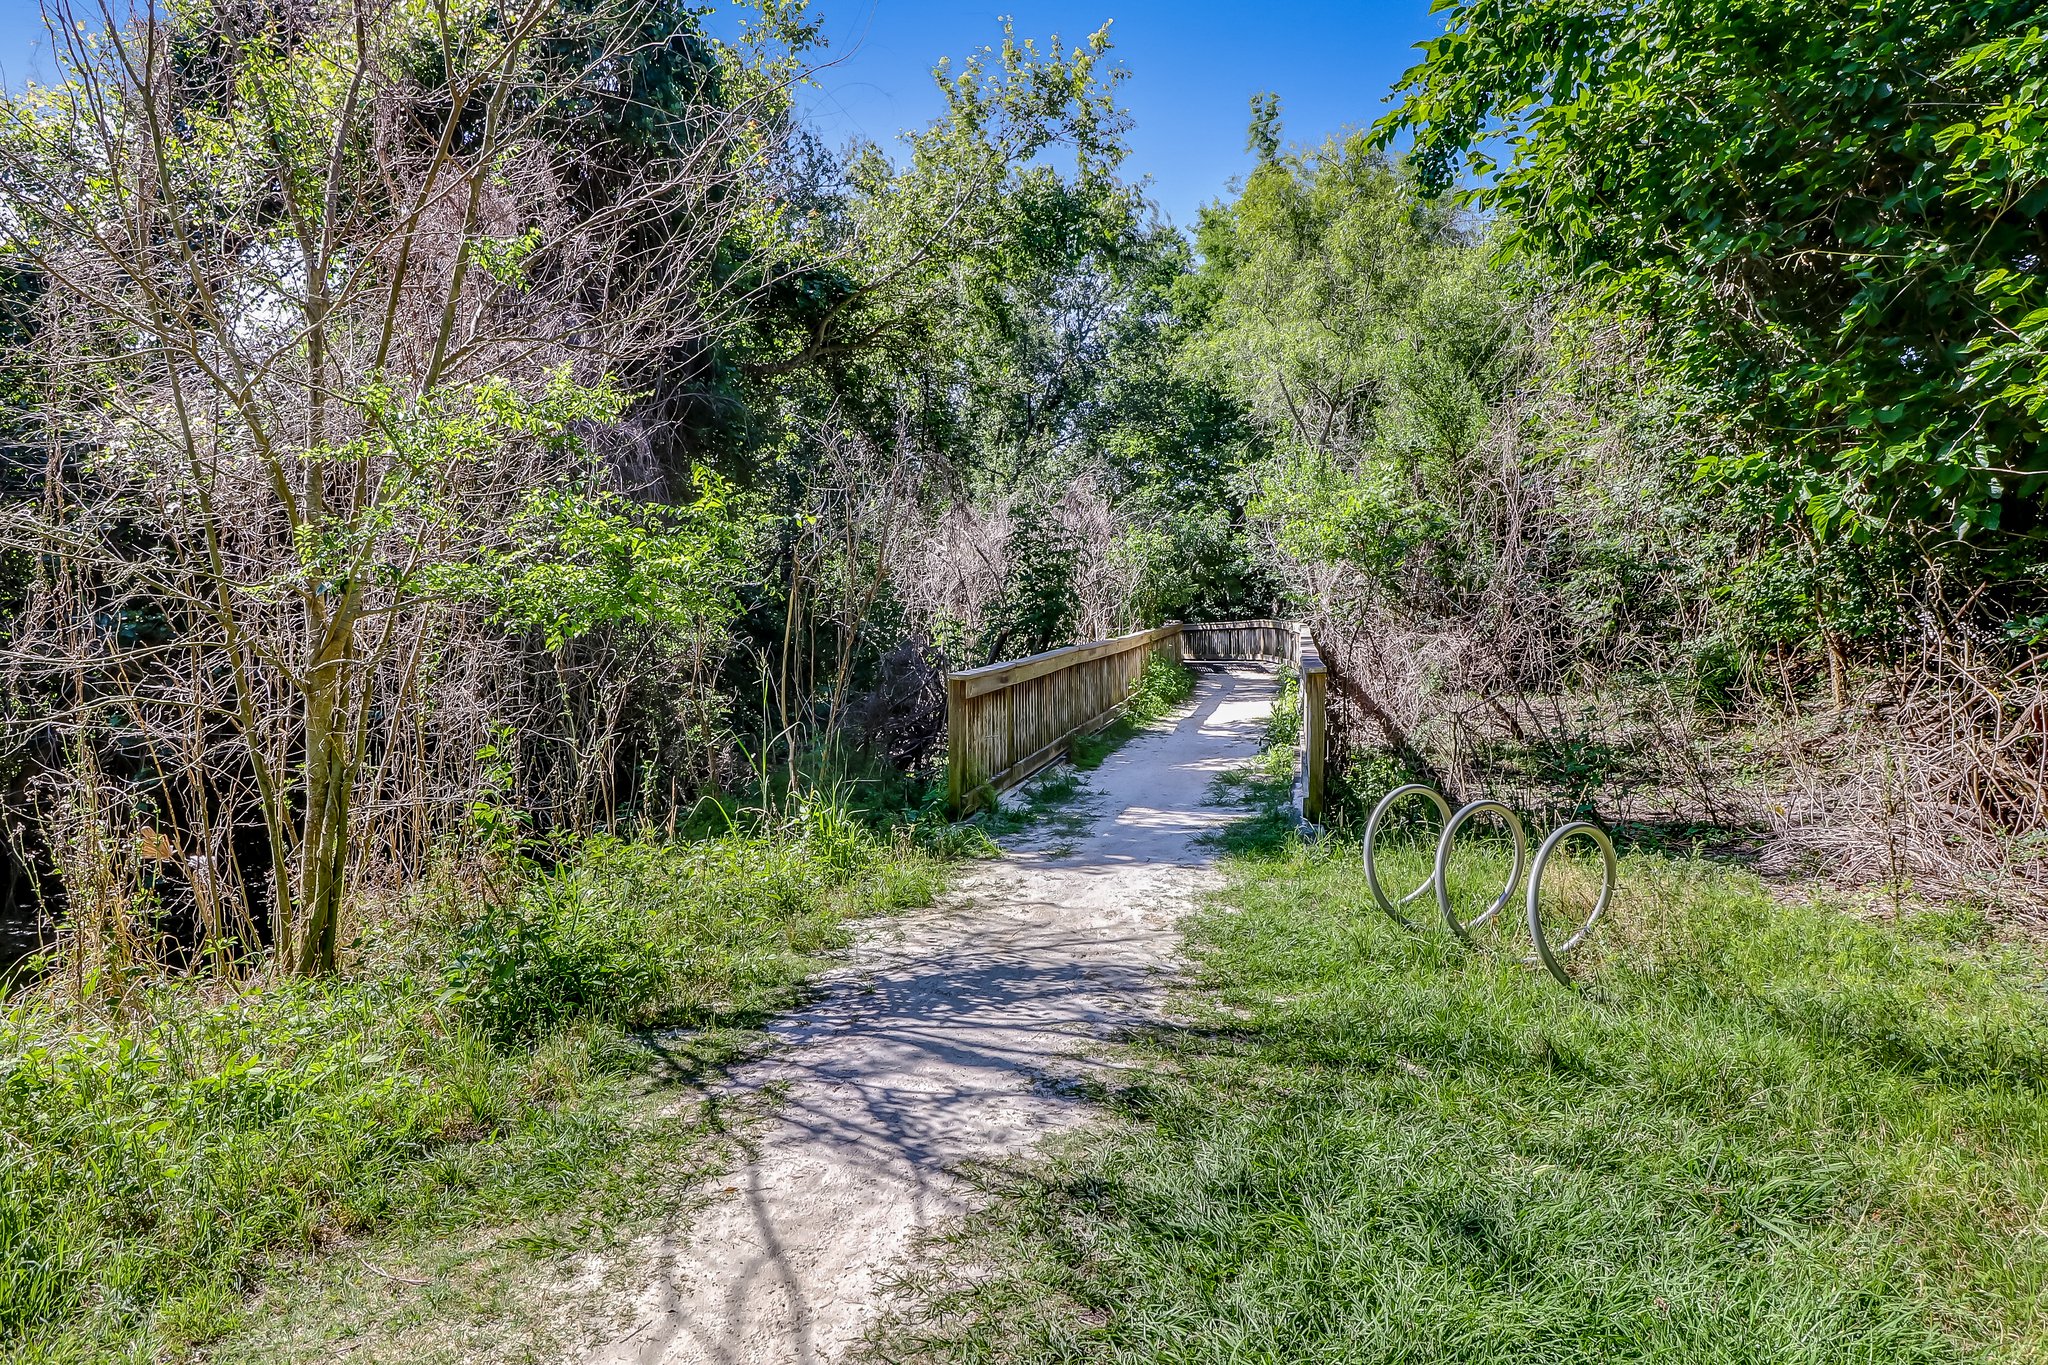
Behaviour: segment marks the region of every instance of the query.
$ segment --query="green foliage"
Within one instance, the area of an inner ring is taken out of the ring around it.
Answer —
[[[1039,501],[1025,501],[1013,511],[1013,524],[1004,546],[1006,573],[995,600],[985,609],[980,651],[983,663],[1022,657],[1074,643],[1077,627],[1076,573],[1081,548],[1077,537],[1057,520],[1051,508]]]
[[[881,440],[902,420],[920,442],[1005,490],[1061,458],[1094,391],[1090,381],[1128,289],[1127,271],[1146,269],[1142,198],[1118,176],[1128,120],[1114,98],[1124,73],[1110,62],[1107,29],[1074,46],[1020,39],[1006,26],[1001,44],[934,71],[946,112],[908,135],[897,158],[870,144],[858,144],[800,205],[808,216],[793,222],[786,250],[797,262],[818,261],[797,288],[773,295],[738,363],[777,385],[760,396],[768,410],[811,396],[780,381],[794,375],[824,387],[816,397]]]
[[[1299,748],[1302,719],[1301,692],[1299,673],[1284,669],[1280,674],[1274,701],[1266,720],[1264,731],[1264,745],[1267,750],[1294,750]]]
[[[661,980],[661,947],[609,912],[617,907],[609,903],[593,907],[563,905],[545,893],[526,896],[515,907],[492,907],[461,931],[458,947],[449,960],[446,975],[469,1020],[499,1043],[525,1042],[579,1014],[608,1019],[629,1017],[640,1003],[654,995]]]
[[[514,903],[485,911],[459,928],[443,971],[466,1020],[501,1044],[528,1042],[576,1017],[624,1028],[753,1021],[790,1001],[818,954],[842,942],[840,924],[848,914],[924,903],[936,889],[938,865],[908,845],[882,840],[837,802],[815,802],[805,806],[793,825],[770,836],[739,836],[675,845],[601,838],[591,841],[564,868],[531,877]]]
[[[1555,655],[1523,660],[1520,644],[1497,646],[1481,665],[1486,687],[1556,685],[1562,672],[1587,664],[1668,669],[1702,620],[1761,510],[1700,485],[1693,470],[1715,435],[1686,416],[1687,395],[1641,360],[1639,340],[1539,270],[1498,260],[1494,242],[1465,225],[1359,136],[1278,157],[1252,173],[1237,201],[1207,211],[1200,230],[1202,265],[1185,283],[1198,318],[1186,362],[1228,388],[1266,433],[1265,452],[1248,466],[1246,512],[1302,603],[1357,621],[1366,614],[1459,636],[1459,652],[1489,653],[1489,637],[1536,617],[1555,629]],[[1810,619],[1802,643],[1824,628]]]
[[[997,1204],[941,1256],[974,1271],[924,1280],[895,1345],[902,1359],[1042,1361],[1434,1360],[2019,1361],[2039,1358],[2048,1254],[2027,1225],[2048,1192],[2048,1016],[2040,997],[2038,952],[1976,947],[1945,918],[1886,926],[1774,896],[1749,876],[1696,862],[1625,856],[1622,901],[1580,965],[1597,987],[1578,997],[1520,964],[1526,943],[1507,932],[1476,956],[1438,932],[1402,932],[1370,904],[1354,844],[1287,847],[1234,862],[1229,889],[1191,925],[1199,979],[1179,1003],[1189,1022],[1151,1031],[1108,1100],[1117,1115],[1056,1157],[982,1176]],[[1427,870],[1429,847],[1390,840],[1388,883],[1406,888]],[[1504,855],[1469,868],[1469,887],[1499,884]]]
[[[1282,443],[1302,453],[1375,449],[1407,470],[1442,473],[1443,464],[1468,450],[1475,435],[1474,400],[1501,366],[1502,313],[1486,299],[1501,286],[1467,251],[1451,215],[1414,193],[1404,177],[1356,135],[1258,166],[1234,203],[1205,210],[1196,235],[1202,266],[1186,288],[1201,319],[1200,339],[1189,360],[1242,395]]]
[[[480,576],[499,620],[510,629],[539,631],[552,650],[606,625],[630,625],[690,636],[722,632],[739,613],[738,589],[750,571],[740,522],[729,504],[731,489],[707,470],[699,475],[697,498],[684,506],[635,503],[611,492],[583,493],[558,488],[532,493],[507,530],[513,547],[489,559]]]
[[[1257,567],[1242,524],[1234,524],[1229,509],[1215,506],[1176,506],[1169,492],[1152,486],[1127,499],[1119,509],[1129,523],[1111,551],[1115,563],[1130,576],[1130,622],[1137,627],[1151,627],[1169,620],[1200,621],[1235,619],[1271,598],[1271,591]]]
[[[167,1348],[226,1329],[250,1279],[268,1262],[394,1223],[445,1229],[565,1202],[605,1178],[651,1130],[634,1100],[648,1063],[616,1030],[659,1023],[696,1025],[700,1032],[666,1044],[677,1056],[731,1056],[744,1042],[736,1033],[795,1001],[821,952],[842,942],[847,919],[927,903],[944,876],[939,859],[817,802],[782,825],[685,844],[599,839],[549,872],[531,871],[507,906],[474,908],[461,887],[428,888],[420,924],[383,926],[358,945],[358,974],[316,984],[281,980],[227,996],[204,981],[151,982],[116,1016],[83,1020],[34,994],[17,999],[0,1025],[0,1333],[31,1358],[89,1358],[99,1351]],[[680,1141],[681,1121],[655,1119],[654,1128]]]
[[[1505,392],[1521,342],[1505,276],[1486,267],[1485,254],[1360,136],[1262,163],[1234,203],[1206,210],[1197,236],[1203,263],[1188,285],[1202,317],[1187,362],[1237,394],[1260,420],[1276,449],[1258,468],[1250,515],[1274,527],[1281,554],[1302,565],[1340,563],[1384,595],[1420,572],[1445,591],[1461,587],[1469,558],[1488,547],[1464,542],[1476,528],[1460,516],[1478,472],[1474,456],[1491,407]]]
[[[1087,456],[1103,468],[1124,533],[1112,553],[1132,579],[1130,624],[1153,625],[1167,619],[1227,620],[1268,612],[1280,593],[1247,534],[1245,469],[1262,451],[1265,436],[1239,396],[1196,359],[1204,333],[1203,301],[1190,288],[1194,258],[1178,234],[1153,235],[1126,274],[1126,296],[1113,315],[1103,355],[1090,371],[1095,390],[1081,416]]]
[[[1810,643],[1823,634],[1856,641],[1885,641],[1898,630],[1898,606],[1913,569],[1895,556],[1873,552],[1878,548],[1837,542],[1814,546],[1771,546],[1740,564],[1720,592],[1730,608],[1730,623],[1741,642],[1753,649]]]
[[[1649,320],[1679,378],[1751,436],[1748,450],[1712,462],[1719,477],[1753,484],[1822,533],[1872,538],[1899,524],[1932,543],[1955,540],[1995,577],[2030,572],[2048,473],[2048,298],[2040,265],[2048,246],[2048,66],[2037,6],[2022,0],[1804,5],[1785,0],[1654,1],[1626,6],[1457,0],[1379,135],[1414,129],[1414,161],[1432,190],[1450,185],[1459,159],[1486,176],[1502,143],[1510,162],[1478,191],[1519,237],[1631,315]]]
[[[1362,746],[1345,755],[1345,761],[1326,774],[1325,824],[1335,830],[1361,830],[1377,803],[1395,787],[1417,782],[1427,782],[1431,774],[1420,772],[1402,756],[1380,747]],[[1420,802],[1397,810],[1394,817],[1397,824],[1420,815]]]
[[[408,404],[380,386],[365,395],[371,430],[328,457],[336,465],[360,464],[377,455],[393,462],[377,501],[348,518],[334,517],[300,532],[300,559],[309,581],[333,583],[367,575],[416,594],[481,598],[508,629],[537,632],[552,651],[607,625],[653,627],[684,635],[722,630],[738,612],[736,590],[746,571],[742,524],[731,487],[710,471],[699,471],[694,500],[681,505],[638,503],[592,484],[601,474],[579,436],[582,430],[618,421],[629,400],[612,384],[578,385],[563,370],[531,397],[496,379]],[[453,505],[464,467],[493,459],[507,443],[535,442],[574,471],[572,479],[527,492],[515,510],[488,508],[488,520]],[[423,558],[420,526],[434,529],[437,555]]]
[[[1164,655],[1155,653],[1148,657],[1126,706],[1126,714],[1139,724],[1149,724],[1165,718],[1192,698],[1196,680],[1192,670]]]
[[[1362,576],[1362,582],[1386,596],[1398,592],[1410,569],[1422,561],[1442,583],[1456,582],[1460,526],[1453,508],[1419,491],[1400,469],[1375,461],[1348,469],[1321,452],[1276,459],[1262,471],[1262,481],[1249,511],[1278,528],[1280,549],[1300,563],[1340,563]]]

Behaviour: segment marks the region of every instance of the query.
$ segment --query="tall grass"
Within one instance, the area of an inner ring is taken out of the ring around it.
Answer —
[[[553,871],[531,873],[508,903],[491,911],[448,889],[419,896],[356,945],[352,973],[330,982],[273,981],[239,989],[203,980],[155,979],[83,1022],[67,1002],[31,991],[0,1016],[0,1356],[35,1362],[151,1354],[207,1338],[231,1322],[238,1303],[267,1266],[396,1224],[434,1229],[564,1203],[637,1138],[649,1107],[637,1101],[656,1055],[632,1033],[683,1024],[697,1031],[661,1041],[658,1051],[685,1069],[718,1063],[743,1044],[736,1032],[794,1001],[821,953],[842,941],[849,917],[928,902],[941,881],[943,861],[818,803],[770,829],[682,843],[599,840]]]
[[[2048,1012],[2042,952],[1988,941],[1981,919],[1951,910],[1884,924],[1773,895],[1750,875],[1702,862],[1632,854],[1622,861],[1623,898],[1580,964],[1588,988],[1568,993],[1522,964],[1526,933],[1501,925],[1472,953],[1435,927],[1410,935],[1371,905],[1352,845],[1289,843],[1232,857],[1228,888],[1189,925],[1199,984],[1181,1001],[1190,1021],[1139,1042],[1140,1077],[1106,1095],[1119,1119],[1084,1135],[1052,1160],[987,1171],[997,1202],[942,1258],[968,1273],[931,1272],[884,1354],[894,1359],[1041,1361],[1931,1361],[2048,1360]],[[1468,916],[1505,867],[1481,852],[1453,867],[1454,890]],[[1426,869],[1427,849],[1395,844],[1387,884],[1413,885]]]

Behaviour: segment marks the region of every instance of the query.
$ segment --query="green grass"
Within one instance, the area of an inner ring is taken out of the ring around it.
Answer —
[[[197,979],[139,982],[121,1006],[79,1015],[54,996],[26,994],[0,1018],[0,1356],[25,1361],[171,1356],[237,1327],[252,1287],[366,1237],[446,1232],[565,1207],[688,1165],[719,1125],[659,1102],[659,1094],[745,1052],[758,1022],[799,1000],[821,954],[844,942],[849,918],[928,902],[943,880],[942,860],[819,806],[765,832],[674,844],[598,841],[556,871],[530,874],[513,904],[486,913],[456,887],[420,896],[357,944],[345,977],[237,990]]]
[[[1104,1094],[1112,1116],[1049,1159],[983,1171],[996,1203],[937,1258],[887,1338],[888,1359],[1005,1361],[1914,1362],[2048,1359],[2048,1003],[2041,952],[1993,941],[1980,917],[1952,909],[1884,924],[1777,898],[1746,873],[1695,860],[1628,854],[1615,913],[1578,964],[1588,988],[1570,993],[1522,964],[1526,934],[1505,926],[1472,953],[1435,926],[1407,934],[1371,906],[1353,844],[1272,841],[1228,859],[1229,886],[1187,926],[1199,977],[1180,1002],[1188,1022],[1134,1043],[1139,1077]],[[1452,884],[1467,915],[1503,862],[1482,848],[1454,864]],[[1386,883],[1411,886],[1426,868],[1422,846],[1395,844]]]
[[[1149,655],[1135,689],[1115,719],[1099,730],[1075,737],[1070,746],[1069,758],[1077,769],[1093,770],[1123,744],[1185,703],[1193,694],[1196,678],[1190,669],[1162,655]]]
[[[1063,848],[1089,826],[1089,814],[1080,801],[1085,789],[1084,781],[1072,767],[1059,767],[1031,779],[1013,795],[992,800],[979,825],[980,831],[995,839],[1031,832],[1047,832],[1060,841],[1055,847]]]

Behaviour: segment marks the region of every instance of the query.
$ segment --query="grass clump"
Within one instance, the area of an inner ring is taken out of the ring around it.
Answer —
[[[1264,725],[1264,748],[1269,752],[1277,750],[1291,752],[1299,746],[1301,721],[1301,694],[1299,673],[1293,670],[1284,668],[1279,671],[1275,698]]]
[[[1631,853],[1621,865],[1623,895],[1577,966],[1589,986],[1575,995],[1521,964],[1527,931],[1492,925],[1472,953],[1438,929],[1401,931],[1372,905],[1350,842],[1236,855],[1227,889],[1188,926],[1200,977],[1182,1003],[1192,1019],[1137,1043],[1144,1078],[1107,1096],[1120,1120],[1085,1135],[1054,1160],[986,1174],[1000,1200],[949,1248],[948,1263],[975,1269],[923,1283],[918,1309],[899,1322],[894,1355],[906,1359],[1206,1361],[2042,1361],[2048,1344],[2048,1011],[2040,952],[1984,943],[1948,917],[1867,923],[1821,904],[1784,904],[1747,874],[1699,861]],[[1453,866],[1453,890],[1465,916],[1497,887],[1505,862],[1482,851]],[[1404,890],[1425,875],[1429,848],[1390,840],[1385,884]]]
[[[1194,692],[1195,676],[1186,666],[1161,654],[1149,655],[1134,690],[1114,720],[1099,730],[1074,737],[1068,754],[1075,768],[1092,771],[1125,742],[1187,702]]]
[[[238,989],[216,980],[155,979],[87,1012],[49,992],[23,992],[0,1020],[0,1342],[8,1359],[48,1362],[172,1353],[233,1328],[246,1293],[269,1270],[381,1231],[445,1230],[562,1206],[656,1150],[673,1157],[694,1138],[690,1121],[649,1100],[649,1085],[731,1059],[752,1040],[743,1030],[796,1000],[822,952],[842,942],[851,917],[928,902],[944,874],[940,859],[821,808],[766,830],[689,842],[597,840],[551,871],[531,871],[501,905],[485,911],[451,888],[421,897],[358,943],[349,975],[326,981],[267,981]],[[638,1034],[682,1024],[685,1035]]]
[[[532,876],[515,902],[456,922],[443,972],[466,1021],[499,1043],[528,1042],[571,1018],[589,1018],[624,1029],[752,1024],[795,1003],[819,955],[841,944],[847,917],[929,903],[942,880],[943,863],[905,842],[881,843],[860,824],[830,811],[807,815],[792,838],[731,836],[678,844],[593,838],[569,865]]]
[[[1052,769],[1026,783],[1014,799],[992,801],[982,822],[983,829],[991,836],[1002,837],[1047,827],[1060,836],[1074,836],[1086,827],[1089,817],[1077,805],[1085,790],[1084,782],[1072,768]]]

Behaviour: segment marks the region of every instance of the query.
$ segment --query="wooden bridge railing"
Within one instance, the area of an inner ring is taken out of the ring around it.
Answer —
[[[1327,669],[1308,627],[1290,621],[1263,619],[1183,626],[1183,657],[1195,660],[1262,660],[1293,666],[1299,682],[1300,719],[1294,800],[1295,810],[1306,823],[1319,824],[1323,819],[1327,746],[1326,712]]]
[[[1158,628],[951,674],[948,678],[948,809],[955,819],[969,815],[995,793],[1014,786],[1067,753],[1073,739],[1110,721],[1129,699],[1151,655],[1162,654],[1177,661],[1267,661],[1295,667],[1300,682],[1301,723],[1294,806],[1304,820],[1319,824],[1324,810],[1326,670],[1307,627],[1275,619],[1193,625],[1170,622]]]
[[[1171,622],[1157,629],[1050,651],[1018,660],[951,674],[947,680],[948,720],[948,806],[955,819],[971,813],[989,795],[1013,786],[1066,753],[1073,738],[1111,719],[1129,698],[1153,653],[1180,660],[1180,623]]]

